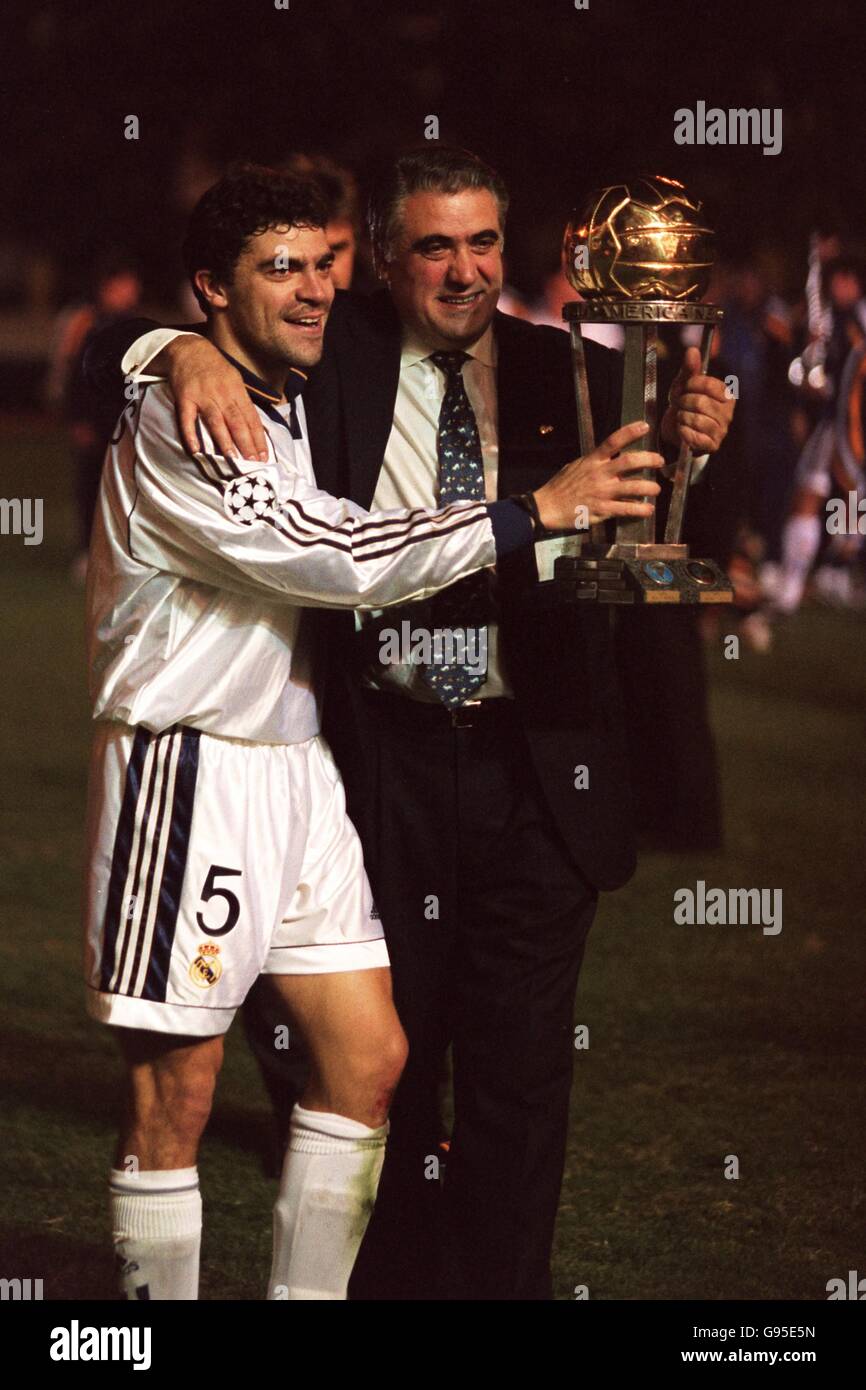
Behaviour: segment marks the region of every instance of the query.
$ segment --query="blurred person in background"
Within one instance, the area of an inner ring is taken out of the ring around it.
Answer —
[[[86,572],[88,550],[104,455],[114,429],[117,413],[115,405],[90,388],[82,370],[83,356],[92,335],[134,313],[140,302],[142,289],[139,273],[132,261],[122,256],[112,256],[103,260],[95,273],[91,298],[62,315],[50,364],[46,393],[50,405],[59,410],[67,427],[75,474],[75,495],[78,519],[78,550],[69,572],[75,583],[83,584]]]
[[[797,461],[793,495],[782,538],[782,559],[778,582],[766,610],[768,619],[787,618],[799,608],[807,582],[828,534],[827,502],[832,499],[862,498],[864,491],[864,451],[863,421],[866,387],[866,303],[863,268],[853,259],[839,256],[824,267],[823,280],[830,316],[818,417]],[[851,563],[860,554],[861,537],[856,533],[831,536],[826,550],[836,571],[834,589],[837,602],[854,600]]]
[[[719,330],[719,354],[724,363],[725,375],[734,377],[739,406],[737,423],[739,462],[738,512],[730,559],[730,572],[734,584],[743,637],[754,650],[766,651],[770,644],[770,631],[762,607],[762,581],[773,582],[781,557],[781,533],[796,461],[796,451],[790,427],[792,395],[787,373],[793,338],[792,314],[782,299],[772,292],[764,272],[750,259],[729,266],[722,301],[725,315]]]
[[[352,288],[357,267],[362,281],[368,279],[369,283],[354,284],[354,288],[363,290],[372,288],[374,283],[363,265],[358,265],[362,223],[357,179],[351,171],[327,156],[296,153],[289,157],[284,166],[286,171],[310,179],[315,183],[329,210],[329,216],[325,232],[334,260],[331,279],[336,289],[347,290]]]
[[[582,298],[568,281],[562,261],[561,255],[557,255],[556,262],[545,275],[538,295],[529,301],[525,308],[523,316],[533,323],[564,329],[563,306],[568,303],[578,301]],[[582,325],[582,335],[618,351],[622,351],[624,346],[624,331],[619,324],[589,324]]]
[[[737,377],[739,396],[739,422],[746,456],[750,459],[748,510],[752,527],[763,540],[767,562],[778,562],[781,556],[781,527],[795,462],[795,452],[789,426],[791,398],[787,372],[793,335],[790,310],[781,298],[772,292],[761,270],[753,264],[738,265],[730,279],[730,296],[724,301],[725,316],[721,328],[722,350],[730,371]]]

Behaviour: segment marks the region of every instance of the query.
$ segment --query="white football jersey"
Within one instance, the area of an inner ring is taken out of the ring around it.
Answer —
[[[202,452],[192,459],[181,445],[170,388],[163,382],[146,387],[121,418],[106,456],[90,553],[87,593],[88,654],[94,718],[117,720],[158,732],[179,723],[224,737],[284,745],[306,741],[320,730],[303,618],[303,607],[377,609],[427,596],[496,560],[493,525],[483,502],[460,502],[433,512],[415,509],[368,513],[351,501],[337,499],[316,488],[306,447],[291,435],[290,409],[256,404],[269,440],[269,462],[232,461],[218,454],[202,429]]]

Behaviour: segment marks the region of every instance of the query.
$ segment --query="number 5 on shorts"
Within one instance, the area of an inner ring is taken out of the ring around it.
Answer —
[[[218,876],[241,876],[241,871],[217,865],[211,865],[200,895],[202,902],[207,903],[217,896],[225,900],[227,911],[226,919],[222,926],[213,928],[206,925],[201,912],[196,912],[196,921],[202,932],[213,937],[225,935],[232,930],[237,923],[240,915],[240,904],[236,895],[228,889],[217,885],[216,880]]]

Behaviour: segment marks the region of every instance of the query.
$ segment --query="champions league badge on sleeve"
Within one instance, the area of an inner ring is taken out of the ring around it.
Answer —
[[[248,526],[258,521],[269,519],[280,505],[276,489],[266,472],[260,470],[237,477],[226,488],[223,495],[224,511],[230,520],[241,526]]]

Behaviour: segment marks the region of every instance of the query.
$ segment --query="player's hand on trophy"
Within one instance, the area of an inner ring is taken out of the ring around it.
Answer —
[[[640,499],[657,495],[661,489],[656,481],[628,475],[636,469],[661,469],[665,462],[661,454],[628,450],[627,446],[647,434],[649,426],[641,420],[623,426],[608,437],[587,455],[571,461],[534,494],[542,525],[549,530],[581,529],[611,517],[635,517],[653,515],[653,505]]]
[[[156,358],[155,369],[165,371],[175,399],[178,423],[185,448],[194,455],[201,447],[195,423],[200,418],[208,430],[218,451],[223,455],[266,461],[268,457],[266,437],[260,418],[248,395],[241,375],[208,339],[190,333],[174,338]]]
[[[684,442],[697,455],[717,452],[727,433],[734,413],[735,400],[728,396],[724,382],[717,378],[703,373],[701,369],[701,355],[698,347],[688,347],[682,365],[670,389],[668,407],[663,418],[660,433],[664,441],[677,448]]]

